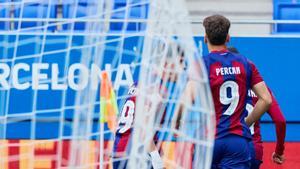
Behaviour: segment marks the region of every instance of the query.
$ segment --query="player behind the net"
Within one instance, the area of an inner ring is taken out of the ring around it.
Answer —
[[[285,118],[276,99],[269,88],[268,89],[271,94],[272,98],[272,103],[270,107],[267,112],[270,116],[275,124],[276,128],[277,142],[275,150],[273,154],[272,155],[273,162],[277,163],[278,164],[282,164],[284,161],[284,146],[286,131],[286,123]],[[250,126],[250,131],[252,135],[253,139],[251,143],[253,143],[254,149],[252,156],[251,165],[251,169],[259,169],[263,161],[263,147],[261,134],[260,129],[260,123],[258,120],[257,122]],[[248,90],[248,102],[246,106],[246,109],[248,113],[252,112],[253,108],[258,100],[257,96],[255,94],[252,90]],[[233,53],[238,54],[239,54],[239,52],[236,48],[232,47],[230,47],[227,49]]]
[[[121,111],[120,117],[119,118],[117,132],[116,130],[115,136],[113,154],[113,168],[116,169],[124,169],[128,168],[128,163],[131,140],[133,129],[133,124],[135,116],[136,106],[136,100],[139,90],[136,82],[130,88],[128,92],[128,97],[125,102]],[[151,146],[150,144],[150,150],[149,154],[151,158],[151,162],[154,169],[162,169],[163,167],[163,162],[158,151],[155,146],[153,142]]]
[[[166,100],[167,97],[172,97],[174,98],[172,93],[174,86],[170,83],[176,83],[178,76],[178,67],[183,70],[185,66],[182,56],[184,55],[182,50],[174,43],[165,46],[168,48],[167,57],[163,59],[158,65],[154,75],[160,82],[158,88],[159,91],[155,91],[156,87],[149,86],[143,94],[146,94],[150,97],[146,99],[148,103],[144,107],[144,111],[149,111],[150,107],[156,107],[156,114],[155,116],[157,125],[169,127],[168,124],[172,118],[171,115],[167,114],[167,109],[168,105],[162,100]],[[128,156],[130,149],[131,145],[131,138],[133,130],[133,125],[135,117],[136,105],[136,99],[139,95],[141,91],[140,90],[137,83],[135,83],[129,88],[128,95],[129,95],[124,104],[120,115],[118,124],[118,128],[115,135],[113,159],[113,165],[114,169],[124,169],[128,167]],[[150,146],[149,154],[151,158],[151,164],[154,169],[159,169],[164,167],[163,161],[158,150],[165,136],[165,133],[157,131]],[[174,60],[170,55],[172,55],[171,48],[176,49],[172,53],[181,57],[176,56]],[[150,95],[155,95],[158,94],[157,98],[154,102],[153,99]],[[154,103],[155,102],[159,104],[156,105],[149,105]]]
[[[237,55],[227,50],[226,44],[230,39],[229,33],[230,21],[222,15],[214,15],[206,18],[203,23],[205,30],[205,35],[204,40],[208,47],[210,53],[203,58],[207,71],[214,104],[216,120],[216,124],[215,141],[213,153],[212,166],[213,169],[221,168],[244,169],[250,168],[250,163],[251,157],[249,143],[252,139],[249,128],[254,122],[258,121],[263,114],[269,107],[272,101],[271,96],[266,86],[255,65],[245,57],[241,55]],[[247,118],[247,112],[245,108],[247,103],[247,95],[249,89],[252,89],[257,96],[258,100],[251,114]],[[187,85],[186,89],[184,93],[185,99],[190,96],[193,102],[193,93],[195,93],[195,81],[190,81]]]

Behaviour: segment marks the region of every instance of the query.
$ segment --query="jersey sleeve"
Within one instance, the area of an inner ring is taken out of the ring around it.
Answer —
[[[276,130],[277,142],[275,152],[280,155],[282,155],[284,152],[284,147],[286,131],[286,121],[284,116],[276,99],[270,90],[269,88],[269,90],[272,96],[272,102],[271,107],[270,107],[268,112],[267,112],[271,117],[273,121],[275,124]]]
[[[251,88],[255,85],[263,81],[263,79],[258,70],[254,64],[254,63],[248,60],[249,66],[250,64],[251,74]]]

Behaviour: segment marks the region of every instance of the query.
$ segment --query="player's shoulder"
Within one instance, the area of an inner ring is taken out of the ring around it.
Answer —
[[[213,52],[212,52],[208,53],[208,54],[203,56],[203,60],[206,66],[208,66],[213,63],[217,61],[218,61],[218,54]]]
[[[210,52],[202,57],[204,58],[202,59],[207,60],[212,59],[216,57],[217,57],[218,54],[214,52]]]
[[[228,53],[234,58],[232,59],[238,60],[242,62],[248,63],[248,58],[244,55],[240,53],[236,53],[230,52]]]
[[[234,53],[229,51],[224,51],[226,52],[211,52],[203,57],[204,62],[209,65],[209,64],[217,62],[221,62],[234,61],[242,62],[243,63],[248,64],[248,60],[247,57],[242,54],[238,53]]]
[[[244,66],[245,66],[251,70],[251,69],[256,68],[255,64],[247,57],[245,55],[238,53],[232,53],[231,51],[231,53],[234,58],[234,60],[238,61],[244,64]]]

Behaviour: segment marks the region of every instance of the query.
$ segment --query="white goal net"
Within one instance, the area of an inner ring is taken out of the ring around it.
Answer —
[[[184,0],[41,0],[0,0],[0,145],[0,168],[18,168],[22,169],[37,168],[112,168],[112,161],[114,133],[102,111],[106,111],[104,103],[116,100],[113,114],[118,113],[128,96],[127,92],[130,85],[137,81],[139,91],[133,127],[133,133],[128,153],[128,168],[150,168],[147,147],[154,142],[161,154],[166,168],[210,168],[214,133],[214,112],[208,82],[201,55],[193,39],[187,11]],[[115,95],[108,99],[103,96],[103,72],[108,74],[107,84],[111,83]],[[189,104],[185,97],[186,86],[191,82],[195,83],[194,100]]]

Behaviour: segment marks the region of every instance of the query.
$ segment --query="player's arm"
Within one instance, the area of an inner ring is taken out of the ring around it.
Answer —
[[[284,147],[286,131],[286,121],[284,116],[276,99],[272,94],[272,102],[272,103],[269,109],[268,113],[271,117],[273,121],[275,124],[276,130],[277,142],[275,151],[272,156],[272,158],[275,163],[282,164],[284,161],[284,155],[283,157],[284,151]],[[273,94],[271,92],[269,93]]]
[[[272,102],[271,96],[264,82],[259,82],[258,84],[254,85],[252,89],[257,96],[258,98],[258,100],[253,110],[246,119],[246,123],[249,127],[250,126],[261,118],[261,117],[269,108]]]
[[[179,100],[179,104],[175,111],[176,125],[177,130],[179,128],[181,119],[183,112],[187,112],[186,111],[185,109],[191,105],[192,105],[195,99],[196,86],[196,82],[192,80],[189,80],[187,84],[182,95],[181,96]]]
[[[264,113],[268,110],[272,102],[272,98],[271,95],[268,90],[265,83],[264,82],[257,69],[253,63],[249,62],[249,65],[250,63],[252,73],[251,78],[251,83],[252,89],[257,96],[258,98],[258,100],[252,112],[246,117],[246,121],[245,119],[247,125],[250,126],[255,122],[259,120]]]

